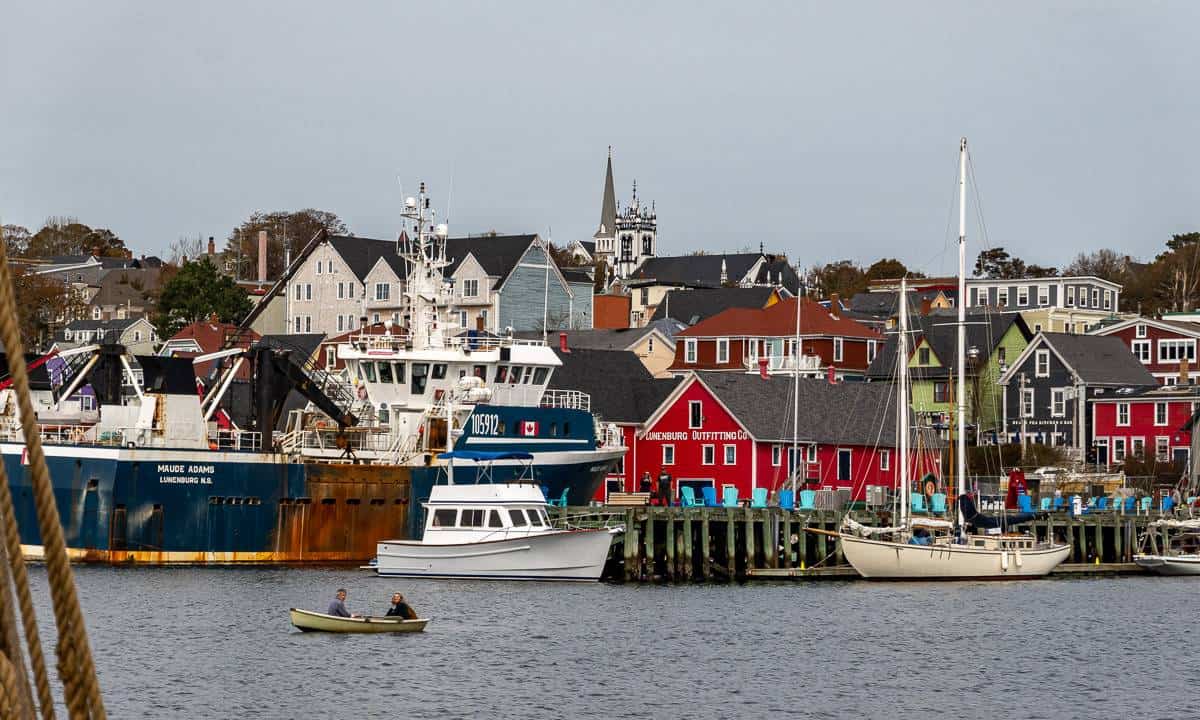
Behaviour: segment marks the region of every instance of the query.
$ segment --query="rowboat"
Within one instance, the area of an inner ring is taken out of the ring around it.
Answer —
[[[405,619],[394,617],[366,617],[348,618],[299,609],[291,608],[290,613],[291,624],[305,632],[379,633],[422,632],[429,621],[429,618],[419,619]]]

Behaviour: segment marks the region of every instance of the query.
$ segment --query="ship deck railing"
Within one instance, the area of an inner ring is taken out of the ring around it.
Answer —
[[[539,405],[544,408],[574,409],[590,412],[591,408],[591,401],[590,394],[578,390],[548,389],[543,392]]]
[[[306,451],[365,451],[395,454],[397,450],[397,436],[384,427],[368,428],[325,429],[319,430],[295,430],[280,436],[279,443],[281,451],[287,453],[302,453]]]
[[[516,338],[505,336],[479,335],[475,336],[461,335],[446,338],[443,345],[448,349],[461,349],[469,351],[492,350],[502,347],[523,346],[545,346],[544,342],[539,340]],[[398,352],[413,349],[412,335],[404,333],[393,333],[379,335],[363,334],[349,338],[349,344],[361,352],[380,351]]]
[[[163,442],[153,429],[132,427],[106,428],[95,425],[67,424],[39,424],[39,436],[44,445],[84,445],[114,447],[128,447],[161,446]],[[220,430],[208,436],[208,448],[214,450],[259,452],[263,447],[261,433],[241,430]],[[0,440],[20,442],[22,437],[19,426],[7,425],[0,428]]]

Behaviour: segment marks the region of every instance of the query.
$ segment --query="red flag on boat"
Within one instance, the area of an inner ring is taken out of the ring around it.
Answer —
[[[538,433],[538,423],[535,421],[522,421],[521,435],[526,436],[536,436]]]

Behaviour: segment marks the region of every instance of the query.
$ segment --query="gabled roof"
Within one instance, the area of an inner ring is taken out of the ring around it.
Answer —
[[[1200,338],[1200,324],[1180,320],[1134,317],[1121,320],[1108,324],[1102,324],[1088,333],[1092,335],[1111,335],[1133,326],[1142,324],[1193,338]]]
[[[765,308],[731,308],[698,323],[678,334],[683,337],[712,337],[741,336],[780,337],[794,335],[796,326],[797,298],[788,298]],[[804,298],[800,311],[800,328],[802,336],[831,336],[880,339],[879,333],[854,320],[843,317],[834,317],[828,310],[812,299]]]
[[[915,380],[942,379],[951,377],[951,368],[957,356],[957,334],[956,315],[936,313],[928,316],[914,318],[916,334],[911,336],[909,346],[910,357],[924,340],[940,363],[941,367],[910,366],[910,377]],[[986,360],[1013,326],[1028,340],[1032,335],[1020,314],[972,311],[967,313],[966,328],[967,348],[980,348],[982,359]],[[878,352],[867,372],[867,378],[875,380],[887,380],[896,378],[897,334],[891,333],[885,344]]]
[[[610,350],[629,351],[647,335],[654,333],[662,342],[670,342],[670,338],[666,337],[657,327],[647,326],[636,328],[565,330],[549,332],[548,336],[550,343],[557,347],[560,333],[566,333],[568,347],[573,350],[579,348],[598,350]],[[540,340],[543,333],[536,331],[513,332],[515,337],[519,338]]]
[[[591,395],[591,409],[602,421],[641,424],[653,413],[679,382],[678,378],[658,380],[653,377],[634,353],[621,350],[605,350],[573,347],[569,353],[555,351],[563,365],[554,371],[547,386],[553,389],[578,390]]]
[[[850,309],[855,312],[868,314],[883,317],[890,317],[898,312],[898,303],[899,291],[859,292],[849,300]],[[951,298],[958,293],[949,293],[936,288],[910,291],[911,298],[910,305],[914,309],[919,308],[925,300],[934,301],[941,295]]]
[[[790,442],[793,428],[794,387],[799,387],[798,441],[857,446],[895,447],[896,443],[895,389],[887,384],[859,382],[830,383],[823,379],[805,378],[796,383],[794,378],[774,374],[765,379],[757,374],[700,371],[696,376],[758,441]]]
[[[1000,380],[1002,384],[1008,383],[1037,349],[1045,347],[1051,350],[1067,368],[1074,372],[1085,385],[1127,386],[1154,385],[1158,382],[1118,336],[1079,335],[1062,333],[1042,333],[1035,337]]]
[[[630,280],[653,280],[661,284],[679,284],[706,287],[720,287],[722,262],[726,263],[726,281],[734,283],[741,281],[746,275],[763,256],[759,253],[742,253],[740,254],[720,254],[653,257],[645,259],[632,274]]]
[[[120,319],[99,320],[85,319],[73,320],[65,328],[72,331],[89,330],[119,330],[123,331],[132,325],[138,322],[149,322],[140,316],[135,317]]]
[[[764,308],[775,290],[771,287],[729,288],[722,288],[701,288],[688,290],[682,289],[669,291],[659,304],[651,317],[651,321],[663,319],[669,316],[686,324],[692,325],[732,307],[753,308]]]
[[[593,284],[593,278],[587,269],[578,267],[564,267],[560,269],[564,278],[568,283],[579,284]]]
[[[586,241],[575,241],[575,243],[581,247],[588,255],[590,257],[595,257],[596,243],[594,240],[588,240]]]
[[[407,278],[407,271],[397,253],[396,240],[381,240],[349,236],[329,236],[327,240],[351,270],[359,281],[364,281],[366,276],[381,258],[385,259],[400,278]]]
[[[497,287],[501,286],[537,237],[536,233],[522,235],[504,235],[449,238],[446,242],[446,251],[450,264],[444,272],[447,277],[453,274],[466,256],[472,255],[488,275],[498,278],[496,282]]]
[[[799,295],[800,278],[789,262],[774,255],[767,255],[767,260],[760,268],[754,283],[761,285],[771,285],[780,284],[793,295]]]

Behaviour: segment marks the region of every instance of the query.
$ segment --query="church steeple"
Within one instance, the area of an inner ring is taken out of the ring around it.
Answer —
[[[612,162],[612,148],[609,146],[601,215],[599,227],[594,236],[595,239],[615,237],[616,218],[617,213],[616,206]]]

